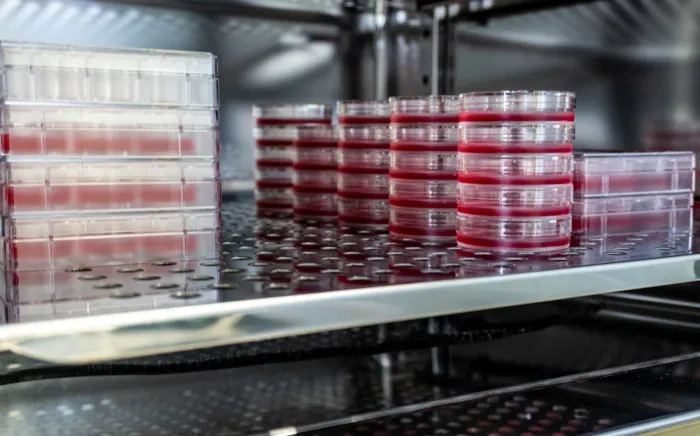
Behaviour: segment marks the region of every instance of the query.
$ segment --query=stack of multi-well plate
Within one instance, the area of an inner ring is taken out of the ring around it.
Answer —
[[[120,288],[119,284],[100,281],[103,276],[90,273],[99,266],[214,258],[220,237],[220,205],[217,60],[212,54],[182,52],[0,43],[2,154],[2,187],[4,267],[9,299],[23,304],[55,299],[55,278],[73,270],[78,280],[92,281],[94,290]],[[34,292],[21,292],[28,285]]]

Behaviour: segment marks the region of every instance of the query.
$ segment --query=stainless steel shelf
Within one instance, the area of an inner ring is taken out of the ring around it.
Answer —
[[[640,234],[609,241],[589,240],[565,253],[549,257],[527,256],[497,258],[487,253],[461,253],[455,248],[409,241],[392,243],[385,233],[349,232],[330,224],[307,223],[303,227],[286,220],[256,219],[252,200],[242,200],[225,204],[223,218],[226,229],[222,251],[212,254],[211,259],[182,262],[159,261],[149,265],[113,266],[57,272],[67,283],[52,286],[8,286],[6,309],[8,324],[0,327],[0,349],[43,361],[66,364],[98,362],[278,338],[385,323],[579,297],[698,280],[700,254],[692,254],[691,234]],[[32,291],[31,301],[17,305],[17,298],[27,298]]]

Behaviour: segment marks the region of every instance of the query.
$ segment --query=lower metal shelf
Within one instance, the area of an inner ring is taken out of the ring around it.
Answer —
[[[20,287],[9,286],[4,308],[8,324],[0,327],[0,349],[41,361],[65,364],[84,364],[257,341],[572,298],[697,280],[699,255],[694,250],[692,234],[639,233],[614,240],[590,240],[556,256],[523,255],[499,258],[487,253],[462,253],[455,247],[410,241],[392,242],[386,233],[366,230],[350,231],[331,224],[313,223],[298,224],[287,220],[257,219],[252,199],[224,203],[223,220],[225,230],[222,248],[207,258],[184,262],[160,260],[146,265],[107,266],[88,270],[79,267],[60,272],[61,285]],[[31,294],[31,302],[21,300]]]

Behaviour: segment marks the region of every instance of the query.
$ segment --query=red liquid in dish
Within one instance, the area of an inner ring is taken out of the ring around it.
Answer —
[[[346,115],[338,116],[338,125],[355,125],[378,124],[387,124],[391,121],[389,116],[368,116]]]
[[[392,114],[389,121],[393,124],[399,124],[442,123],[458,123],[458,114]]]
[[[45,136],[39,133],[35,134],[9,132],[2,135],[2,149],[5,154],[28,155],[121,155],[125,154],[134,155],[194,155],[199,146],[204,150],[210,150],[213,156],[218,155],[218,142],[213,134],[208,142],[197,141],[195,133],[185,132],[170,135],[154,133],[133,132],[97,131],[68,130],[47,132]]]
[[[570,205],[562,206],[541,206],[519,207],[495,207],[490,203],[480,204],[477,201],[466,204],[458,204],[457,211],[460,213],[471,215],[502,217],[527,218],[528,217],[539,217],[558,216],[571,214],[572,207]]]
[[[522,143],[504,143],[468,142],[470,143],[461,142],[458,147],[458,151],[463,153],[494,154],[502,153],[505,154],[524,154],[547,153],[556,153],[560,154],[567,153],[572,153],[574,148],[573,144],[563,143],[534,143],[530,144]]]
[[[428,208],[430,209],[434,208],[445,209],[455,209],[456,211],[457,204],[455,200],[421,200],[401,198],[395,198],[391,197],[390,200],[390,205],[397,207],[405,207]]]
[[[457,179],[457,175],[456,171],[444,172],[437,172],[439,171],[431,172],[409,171],[390,170],[389,173],[391,178],[397,179],[418,180],[440,180],[451,181]]]
[[[278,200],[260,200],[256,202],[257,208],[270,209],[293,209],[293,204],[290,199],[286,201],[282,199]]]
[[[565,236],[553,238],[543,238],[540,240],[525,239],[521,240],[509,240],[501,239],[481,238],[462,233],[457,233],[457,240],[460,245],[471,249],[495,249],[500,251],[509,250],[534,250],[551,249],[555,250],[568,248],[570,244],[570,236]]]
[[[218,192],[213,182],[208,183],[184,185],[180,183],[160,184],[137,183],[124,185],[59,185],[47,187],[43,186],[10,186],[6,188],[5,196],[8,207],[14,212],[28,212],[72,210],[165,208],[170,207],[193,207],[198,206],[203,202],[214,206]]]
[[[30,241],[18,240],[10,242],[10,250],[12,262],[17,269],[23,269],[46,268],[50,266],[71,266],[83,259],[94,265],[98,262],[112,262],[121,261],[128,263],[145,259],[153,259],[163,257],[175,259],[184,259],[198,254],[198,248],[205,247],[209,244],[215,249],[214,234],[174,234],[168,235],[126,234],[124,235],[93,236],[84,238],[58,239],[51,241]]]
[[[262,159],[256,160],[256,165],[261,168],[291,168],[294,163],[290,160],[284,160]]]
[[[291,147],[295,144],[293,140],[285,139],[256,139],[256,146],[266,146],[287,147]]]
[[[568,184],[573,182],[573,175],[553,175],[519,176],[508,176],[486,175],[468,173],[470,174],[460,173],[457,180],[461,183],[493,185],[545,185]]]
[[[285,125],[303,125],[310,124],[329,125],[333,124],[331,119],[315,119],[293,118],[257,118],[256,121],[257,126]]]
[[[330,165],[326,163],[311,162],[307,162],[301,163],[302,162],[297,162],[292,165],[292,169],[299,170],[304,170],[317,171],[321,172],[330,171],[334,172],[338,169],[336,164]],[[324,174],[319,174],[320,177]]]
[[[390,149],[393,151],[414,151],[437,152],[457,152],[458,148],[458,143],[430,142],[402,141],[394,141],[390,143]]]
[[[541,122],[551,121],[570,122],[575,122],[575,112],[518,112],[474,111],[466,111],[460,113],[458,118],[460,122]]]
[[[295,147],[302,148],[331,148],[335,149],[337,146],[337,140],[333,140],[321,139],[317,140],[309,139],[298,139],[293,142]]]

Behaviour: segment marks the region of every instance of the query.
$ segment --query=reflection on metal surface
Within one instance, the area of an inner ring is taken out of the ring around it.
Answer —
[[[0,328],[1,347],[52,362],[82,363],[247,342],[428,317],[585,296],[696,280],[694,266],[700,254],[692,254],[690,233],[638,233],[580,242],[569,251],[552,256],[526,256],[500,258],[488,253],[462,253],[454,247],[412,241],[394,242],[383,231],[340,229],[332,224],[296,224],[287,220],[257,219],[250,200],[225,204],[223,219],[225,233],[220,257],[181,264],[173,261],[127,266],[129,270],[140,270],[130,278],[123,266],[93,268],[88,274],[105,278],[95,282],[78,279],[87,272],[66,273],[53,277],[53,287],[35,283],[13,286],[6,301],[10,324]],[[140,294],[133,298],[114,298],[112,286],[96,294],[95,283],[119,283],[125,292]],[[144,343],[124,339],[123,332],[142,331]],[[220,327],[240,318],[235,333],[222,334]],[[184,290],[194,292],[190,298],[170,298],[171,293]],[[147,338],[164,327],[167,336]],[[67,281],[59,285],[54,281],[57,276]],[[152,311],[160,306],[171,309]],[[219,280],[198,280],[205,277]]]

